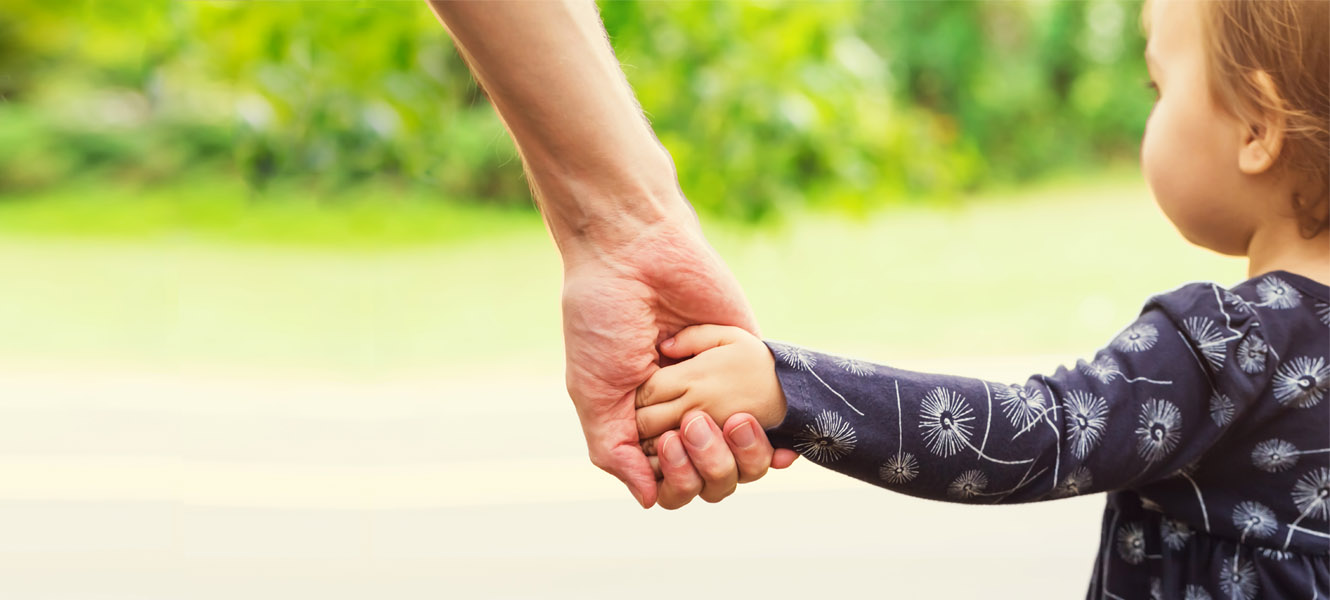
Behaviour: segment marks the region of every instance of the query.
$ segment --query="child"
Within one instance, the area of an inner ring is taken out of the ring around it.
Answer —
[[[1159,95],[1143,141],[1142,165],[1160,207],[1188,240],[1226,254],[1247,255],[1251,279],[1227,289],[1212,283],[1191,283],[1148,299],[1139,317],[1089,360],[1011,385],[960,377],[915,373],[760,340],[735,327],[692,326],[661,345],[662,355],[691,359],[658,370],[639,391],[639,434],[645,439],[675,428],[686,411],[701,408],[720,421],[738,412],[752,413],[777,447],[791,448],[817,463],[882,487],[921,497],[965,503],[1017,503],[1109,491],[1089,598],[1327,598],[1330,594],[1330,287],[1330,235],[1327,231],[1329,2],[1286,0],[1203,2],[1158,0],[1146,6],[1149,70]]]

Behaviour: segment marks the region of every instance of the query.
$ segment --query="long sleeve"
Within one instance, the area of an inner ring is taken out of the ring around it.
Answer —
[[[1253,305],[1213,284],[1190,284],[1150,299],[1137,319],[1088,360],[1010,384],[959,376],[918,373],[822,353],[768,340],[788,407],[785,421],[768,432],[775,446],[792,448],[819,465],[912,496],[966,503],[1018,503],[1135,487],[1188,470],[1249,411],[1273,368]]]

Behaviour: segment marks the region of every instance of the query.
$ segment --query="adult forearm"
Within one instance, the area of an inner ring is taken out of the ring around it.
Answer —
[[[431,0],[430,5],[448,30],[513,137],[524,162],[537,201],[561,251],[588,238],[614,238],[653,222],[679,218],[689,212],[678,189],[672,162],[651,131],[611,49],[594,3],[589,0],[564,0],[533,2],[451,2]]]

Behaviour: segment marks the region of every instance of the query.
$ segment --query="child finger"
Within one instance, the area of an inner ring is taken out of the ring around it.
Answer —
[[[735,342],[742,330],[735,327],[708,324],[687,327],[660,344],[660,350],[662,354],[671,358],[684,358],[697,355],[705,350]]]
[[[685,402],[675,401],[638,408],[635,416],[640,440],[655,437],[669,430],[678,428],[683,414],[689,408]]]
[[[660,368],[655,373],[635,390],[635,407],[640,408],[673,400],[684,394],[687,389],[687,370],[684,363]]]

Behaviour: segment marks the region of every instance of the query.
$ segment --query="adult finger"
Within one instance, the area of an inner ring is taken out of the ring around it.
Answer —
[[[745,413],[739,413],[730,417],[723,428],[726,440],[733,454],[738,470],[738,483],[746,483],[754,481],[765,475],[772,462],[773,449],[768,439],[755,418]]]
[[[739,339],[744,330],[734,327],[708,324],[691,326],[683,329],[672,337],[660,343],[660,353],[668,357],[678,359],[697,355],[706,350],[733,342]]]
[[[657,483],[648,460],[638,444],[632,443],[617,445],[607,448],[597,445],[589,439],[590,457],[592,464],[613,475],[626,485],[639,504],[648,509],[656,502],[657,492]]]
[[[704,482],[692,465],[678,433],[673,430],[660,436],[658,447],[660,451],[658,465],[663,479],[658,486],[657,504],[665,509],[674,510],[687,504],[703,490]]]
[[[683,442],[689,458],[698,474],[704,480],[700,495],[706,502],[717,502],[731,494],[737,486],[738,470],[727,443],[722,442],[722,432],[709,415],[701,411],[692,411],[685,415],[683,422]]]
[[[690,408],[689,403],[682,401],[676,401],[639,408],[635,413],[635,417],[639,440],[648,439],[659,435],[668,430],[679,428],[684,413]]]

